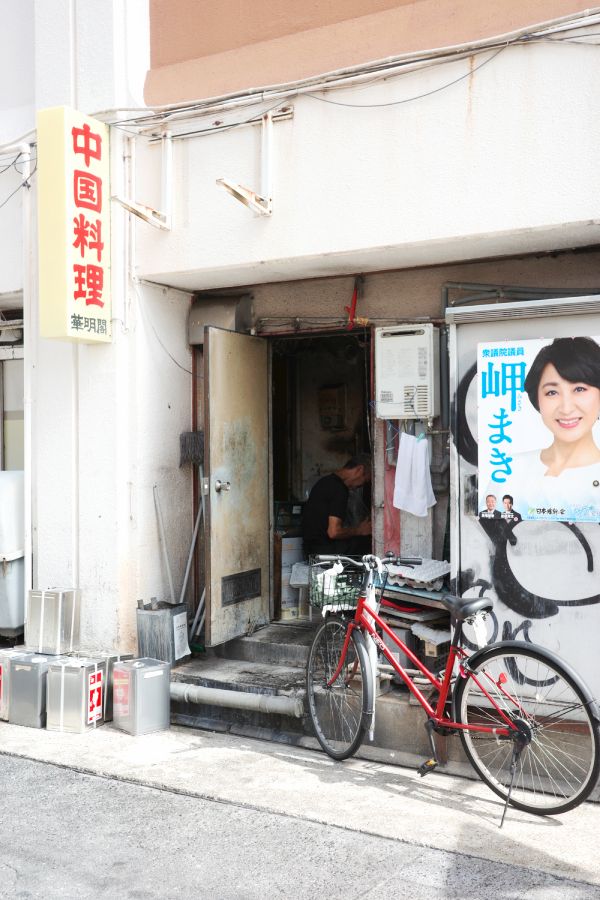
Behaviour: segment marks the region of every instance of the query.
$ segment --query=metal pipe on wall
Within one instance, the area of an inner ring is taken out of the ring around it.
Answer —
[[[22,196],[23,260],[23,306],[24,400],[24,583],[25,597],[32,586],[33,562],[33,512],[32,467],[32,408],[33,396],[32,383],[35,367],[34,349],[35,345],[34,336],[38,331],[34,322],[33,283],[34,262],[33,257],[33,215],[29,179],[31,175],[31,144],[21,143],[4,147],[4,152],[19,151],[22,170],[24,189]]]

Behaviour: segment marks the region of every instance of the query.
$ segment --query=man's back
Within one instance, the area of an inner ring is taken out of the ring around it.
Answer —
[[[335,516],[343,521],[346,516],[349,490],[337,474],[333,473],[319,479],[313,487],[303,510],[302,529],[305,555],[324,553],[336,553],[337,544],[328,535],[329,516]]]

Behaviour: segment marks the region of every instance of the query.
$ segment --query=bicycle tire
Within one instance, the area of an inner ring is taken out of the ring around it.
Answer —
[[[592,695],[576,673],[551,652],[539,647],[509,640],[486,648],[468,660],[469,675],[459,678],[455,694],[455,713],[460,724],[506,726],[475,680],[479,681],[505,714],[530,737],[518,760],[509,804],[528,813],[547,815],[562,813],[574,808],[586,799],[595,787],[600,767],[598,711]],[[511,779],[510,768],[513,751],[513,739],[461,730],[460,737],[467,757],[480,778],[498,795],[506,800]]]
[[[345,661],[335,682],[329,684],[338,666],[348,626],[345,620],[337,616],[330,616],[320,627],[316,633],[310,649],[307,665],[307,692],[308,708],[314,732],[323,750],[335,760],[343,760],[353,755],[361,745],[370,722],[373,708],[373,689],[370,663],[364,638],[357,628],[352,632]]]

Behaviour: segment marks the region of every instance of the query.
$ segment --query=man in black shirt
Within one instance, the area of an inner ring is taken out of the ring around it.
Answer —
[[[358,538],[371,535],[371,522],[369,517],[355,526],[344,526],[348,507],[349,491],[360,487],[371,480],[371,457],[367,454],[360,454],[348,460],[342,468],[329,475],[322,477],[313,487],[304,508],[302,524],[304,551],[306,556],[320,554],[352,553],[369,552],[369,548],[359,548]]]

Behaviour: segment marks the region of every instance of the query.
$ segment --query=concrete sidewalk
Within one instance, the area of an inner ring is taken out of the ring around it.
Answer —
[[[588,803],[561,817],[535,817],[510,809],[502,831],[498,828],[503,803],[481,783],[435,772],[421,780],[413,770],[359,758],[336,764],[320,751],[176,727],[168,732],[131,738],[109,724],[83,735],[61,734],[0,723],[0,728],[0,753],[37,760],[104,777],[133,782],[165,790],[317,822],[426,847],[460,853],[543,872],[600,886],[600,859],[594,849],[600,829],[600,805]]]

